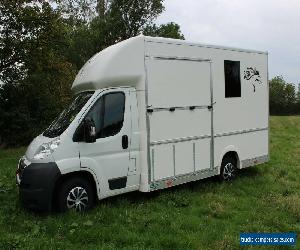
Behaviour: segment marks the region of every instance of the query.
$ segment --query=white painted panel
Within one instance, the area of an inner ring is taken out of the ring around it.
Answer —
[[[181,142],[174,144],[175,146],[175,171],[176,175],[184,174],[193,172],[194,170],[193,148],[193,142],[191,141],[187,141],[189,142]]]
[[[174,112],[166,111],[154,112],[151,114],[149,114],[150,126],[150,138],[151,142],[163,140],[174,139],[196,136],[211,135],[211,115],[209,109],[197,109],[193,111],[187,110],[175,110]]]
[[[219,134],[238,131],[260,128],[265,128],[269,126],[268,122],[269,110],[268,104],[269,100],[268,91],[269,88],[268,83],[267,72],[268,68],[267,55],[248,51],[246,52],[226,49],[184,44],[172,42],[158,42],[154,39],[146,43],[146,54],[151,56],[182,57],[194,57],[212,59],[212,75],[215,105],[214,106],[214,130],[215,134]],[[241,160],[248,159],[264,155],[268,155],[268,131],[215,138],[215,166],[219,166],[222,155],[227,149],[238,151]],[[225,85],[224,60],[240,61],[241,93],[241,98],[225,98]],[[244,73],[248,67],[252,67],[259,71],[261,83],[256,85],[255,93],[252,85],[253,81],[247,81],[244,77]],[[199,169],[206,167],[201,164],[200,156],[204,157],[210,154],[201,152],[198,156],[200,164],[195,166]]]
[[[209,106],[211,101],[210,78],[210,64],[206,62],[175,60],[160,60],[151,58],[147,60],[148,94],[148,103],[151,108],[165,108],[166,110],[155,111],[149,114],[150,130],[150,142],[165,142],[166,140],[183,139],[190,137],[211,136],[211,113],[207,108],[190,110],[188,106]],[[194,164],[193,141],[185,141],[166,144],[155,146],[154,167],[154,176],[156,180],[176,175],[190,173],[194,171]],[[206,162],[201,165],[209,167],[210,161],[210,144],[204,153],[208,152],[207,158],[203,158]],[[172,107],[178,107],[172,112],[168,109]]]
[[[154,180],[157,180],[173,176],[174,174],[173,153],[173,148],[171,144],[167,144],[165,145],[157,145],[153,147],[151,147],[151,162],[154,163],[154,167],[152,164],[152,181],[153,179],[153,171],[154,173]]]
[[[207,138],[203,139],[195,141],[195,170],[197,171],[205,169],[210,168],[210,146],[211,140],[210,138]]]
[[[254,132],[228,136],[219,137],[215,138],[215,153],[214,151],[215,159],[215,166],[220,166],[221,161],[226,147],[233,147],[239,153],[240,161],[257,157],[262,156],[268,155],[268,131],[266,130],[264,131],[258,131]]]
[[[167,60],[147,59],[148,85],[148,102],[149,106],[158,107],[170,107],[191,106],[210,105],[210,64],[207,62],[187,61],[177,60]]]
[[[237,51],[226,49],[203,47],[195,45],[187,45],[183,43],[157,42],[154,40],[146,43],[146,54],[154,56],[185,57],[207,58],[212,60],[213,90],[214,88],[215,113],[214,117],[215,133],[221,133],[245,129],[262,128],[268,126],[268,89],[267,66],[267,55],[265,54]],[[240,61],[241,93],[243,95],[239,98],[225,98],[224,60]],[[253,81],[247,81],[244,77],[244,72],[248,67],[252,67],[259,71],[262,84],[257,83],[255,93],[252,85]]]

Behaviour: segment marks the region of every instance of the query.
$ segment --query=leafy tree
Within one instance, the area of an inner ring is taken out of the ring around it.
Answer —
[[[270,110],[271,114],[291,114],[295,112],[295,109],[297,101],[296,94],[296,90],[294,85],[290,83],[288,83],[280,76],[278,76],[273,78],[270,82]]]
[[[141,33],[147,25],[151,24],[163,11],[164,7],[161,0],[150,0],[146,1],[142,0],[115,0],[111,1],[110,8],[108,12],[108,16],[110,20],[110,24],[113,24],[113,30],[117,35],[118,40],[123,40],[137,35]]]
[[[32,1],[21,0],[15,1],[4,0],[0,2],[0,53],[1,57],[0,64],[0,77],[7,82],[13,83],[24,78],[26,71],[24,64],[24,58],[26,58],[28,54],[28,46],[30,46],[30,40],[35,37],[39,29],[40,25],[32,16],[32,12],[34,12],[34,7],[28,6]],[[23,30],[26,25],[27,31]]]
[[[173,22],[170,22],[170,23],[159,25],[161,26],[158,26],[155,24],[147,26],[144,31],[144,34],[149,36],[153,36],[169,38],[180,39],[184,40],[185,39],[183,34],[181,33],[180,26],[177,24]]]
[[[68,48],[70,43],[68,26],[62,20],[58,12],[54,11],[49,3],[44,1],[26,0],[15,0],[11,1],[5,0],[0,3],[0,18],[1,22],[0,37],[0,76],[5,82],[0,91],[1,98],[0,105],[1,120],[0,127],[0,136],[6,144],[22,144],[29,141],[37,132],[44,128],[70,97],[70,86],[75,74],[75,70],[72,63],[68,61],[65,55],[66,48]]]
[[[108,9],[108,8],[110,1],[108,0],[98,0],[97,3],[96,10],[98,13],[100,17],[104,17]]]
[[[300,84],[298,84],[297,100],[297,102],[295,106],[295,113],[299,115],[300,115]]]
[[[76,73],[91,56],[103,49],[115,43],[139,34],[151,29],[153,35],[179,38],[183,38],[178,25],[173,23],[159,26],[154,25],[153,22],[164,9],[163,0],[150,0],[146,1],[138,0],[0,0],[0,77],[5,83],[0,86],[0,145],[19,145],[28,143],[35,135],[42,131],[65,105],[71,95],[70,88]]]
[[[0,145],[4,146],[17,145],[22,145],[27,143],[31,139],[34,132],[32,126],[33,122],[31,119],[26,100],[24,97],[22,89],[14,85],[10,84],[5,84],[0,87],[0,141]]]
[[[115,43],[139,34],[142,33],[150,35],[183,39],[184,38],[180,31],[179,25],[175,23],[170,23],[158,26],[152,23],[154,19],[164,10],[161,0],[139,1],[141,0],[98,0],[96,9],[99,14],[86,25],[77,26],[77,30],[73,33],[71,51],[72,49],[72,61],[75,62],[78,69],[93,55],[98,52]]]
[[[82,24],[86,24],[90,22],[97,14],[97,11],[98,5],[96,0],[51,0],[52,3],[61,14],[64,19],[68,20],[70,24],[75,25]],[[99,0],[99,2],[104,2],[104,0]]]

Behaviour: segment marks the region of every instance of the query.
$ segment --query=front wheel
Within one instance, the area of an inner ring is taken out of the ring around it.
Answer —
[[[224,158],[221,165],[220,178],[222,180],[227,181],[231,181],[236,178],[237,172],[237,167],[236,160],[232,157],[230,157],[228,156]]]
[[[88,210],[93,207],[95,201],[95,197],[93,189],[90,183],[86,180],[78,177],[73,178],[69,179],[62,183],[59,190],[57,200],[57,204],[59,211],[64,212],[68,210],[74,210],[78,212],[83,212]]]

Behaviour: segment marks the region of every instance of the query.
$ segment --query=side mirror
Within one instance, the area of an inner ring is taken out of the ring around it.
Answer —
[[[93,143],[96,142],[96,129],[94,121],[90,118],[86,117],[88,118],[85,118],[83,123],[84,131],[84,138],[85,142],[89,143]]]

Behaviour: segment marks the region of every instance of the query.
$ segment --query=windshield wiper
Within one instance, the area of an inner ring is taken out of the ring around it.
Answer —
[[[52,138],[61,135],[61,133],[65,130],[61,127],[57,128],[53,129],[55,128],[48,130],[50,129],[45,130],[43,134],[44,136]]]

